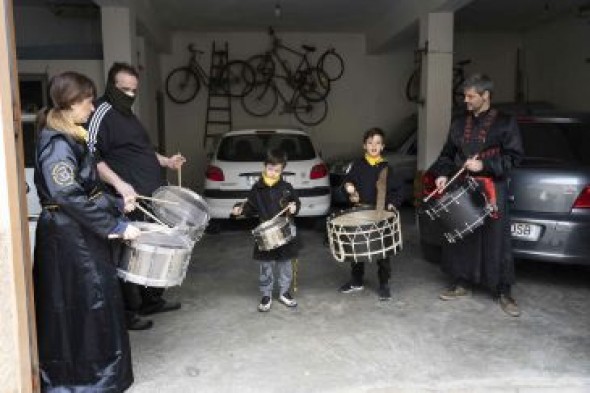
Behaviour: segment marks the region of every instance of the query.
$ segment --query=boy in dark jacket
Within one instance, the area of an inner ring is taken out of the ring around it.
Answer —
[[[386,210],[393,210],[401,205],[401,185],[397,177],[381,155],[384,148],[384,135],[382,130],[378,128],[371,128],[364,134],[363,145],[365,153],[364,157],[355,161],[345,178],[343,186],[352,204],[375,205],[377,197],[376,185],[379,175],[384,168],[388,168],[386,200]],[[389,283],[391,268],[389,258],[377,260],[379,285],[378,295],[380,300],[391,300],[391,293]],[[340,292],[349,293],[363,290],[364,262],[351,262],[351,280],[340,287]]]
[[[272,150],[267,153],[262,174],[258,182],[253,185],[247,200],[243,205],[234,207],[232,214],[249,216],[258,215],[262,223],[272,218],[288,206],[287,214],[296,215],[300,208],[300,202],[291,184],[282,179],[281,174],[287,163],[286,154],[280,150]],[[267,251],[260,250],[256,244],[254,247],[253,258],[260,261],[259,287],[262,294],[262,298],[258,307],[259,311],[264,312],[269,311],[272,303],[272,295],[274,280],[273,267],[276,263],[279,289],[279,301],[289,307],[294,307],[298,304],[289,292],[292,279],[292,267],[291,260],[297,257],[298,249],[297,242],[295,238],[288,243],[277,248]]]

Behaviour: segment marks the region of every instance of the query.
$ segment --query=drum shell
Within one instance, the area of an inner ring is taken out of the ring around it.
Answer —
[[[329,240],[334,257],[339,261],[362,262],[374,262],[378,260],[387,258],[397,252],[398,248],[401,248],[401,232],[397,233],[395,228],[399,229],[399,217],[397,213],[387,218],[370,223],[355,225],[342,225],[334,224],[334,219],[342,215],[360,211],[374,211],[373,207],[358,207],[352,209],[332,214],[327,222]],[[338,226],[338,232],[332,229]],[[339,245],[334,248],[334,244]]]
[[[125,244],[120,256],[117,267],[118,274],[123,280],[151,287],[168,287],[182,284],[191,258],[194,242],[183,233],[174,228],[168,228],[163,231],[157,233],[158,239],[163,244],[156,244],[159,242],[146,241],[146,235],[141,235],[136,239]],[[133,224],[143,230],[150,230],[161,229],[160,225],[149,223],[134,222]],[[155,232],[148,235],[154,237]]]
[[[177,186],[162,186],[155,191],[152,196],[157,199],[152,204],[155,215],[162,221],[183,231],[193,242],[197,242],[203,235],[210,219],[209,207],[206,201],[198,194],[189,189]]]
[[[429,201],[427,205],[420,210],[419,214],[427,215],[431,220],[436,221],[442,226],[445,238],[452,243],[457,235],[461,238],[485,223],[483,219],[491,212],[491,207],[487,199],[478,182],[472,178],[468,178],[463,184],[444,194],[438,199]],[[470,230],[463,230],[468,227]]]
[[[286,244],[293,240],[296,235],[296,230],[294,225],[290,219],[284,216],[280,216],[264,222],[259,225],[251,232],[260,251],[270,251]]]

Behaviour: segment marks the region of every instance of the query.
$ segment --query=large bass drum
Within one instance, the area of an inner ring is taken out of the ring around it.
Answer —
[[[183,233],[174,228],[161,227],[161,225],[143,222],[133,222],[132,224],[144,232],[137,238],[132,241],[125,243],[117,268],[118,275],[124,280],[140,285],[152,287],[167,287],[180,285],[185,277],[192,253],[193,243],[191,239]]]
[[[331,253],[338,262],[350,261],[355,262],[372,262],[380,259],[384,259],[393,254],[397,253],[403,246],[400,220],[398,211],[378,211],[371,207],[359,207],[332,214],[327,221],[328,236]]]
[[[444,227],[444,237],[448,243],[454,243],[463,239],[471,234],[478,228],[483,225],[486,218],[493,213],[494,208],[483,191],[478,181],[469,176],[464,182],[452,190],[446,192],[438,199],[431,199],[418,213],[428,216],[433,221],[439,221]]]

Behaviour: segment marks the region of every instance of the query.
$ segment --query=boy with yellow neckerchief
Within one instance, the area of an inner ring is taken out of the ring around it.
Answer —
[[[344,179],[343,186],[352,204],[375,205],[377,197],[376,185],[379,175],[384,168],[388,168],[386,200],[386,209],[392,210],[401,206],[401,185],[399,181],[399,177],[395,176],[392,170],[381,155],[384,148],[384,135],[382,130],[378,128],[372,128],[365,132],[363,140],[363,146],[365,153],[364,157],[353,162],[350,170]],[[390,259],[377,260],[379,285],[378,294],[380,300],[391,300],[391,293],[389,282],[391,272]],[[343,293],[349,293],[363,290],[364,262],[351,262],[351,277],[350,281],[341,286],[339,290]]]
[[[300,202],[291,184],[282,179],[281,174],[287,162],[286,154],[281,150],[272,150],[267,153],[260,179],[253,185],[247,200],[243,205],[234,207],[231,214],[249,216],[258,215],[262,223],[272,218],[288,206],[287,214],[296,215],[300,208]],[[289,243],[269,251],[262,251],[255,245],[252,257],[260,262],[259,288],[262,294],[262,298],[258,307],[258,311],[265,312],[270,310],[272,302],[272,295],[274,279],[273,265],[276,266],[279,290],[279,301],[288,307],[294,307],[298,304],[289,292],[292,280],[292,259],[297,257],[298,249],[297,239],[293,239]]]

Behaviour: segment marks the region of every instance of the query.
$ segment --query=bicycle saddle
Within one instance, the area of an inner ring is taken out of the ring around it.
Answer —
[[[314,52],[316,51],[316,47],[307,45],[302,45],[301,47],[305,50],[309,52]]]

